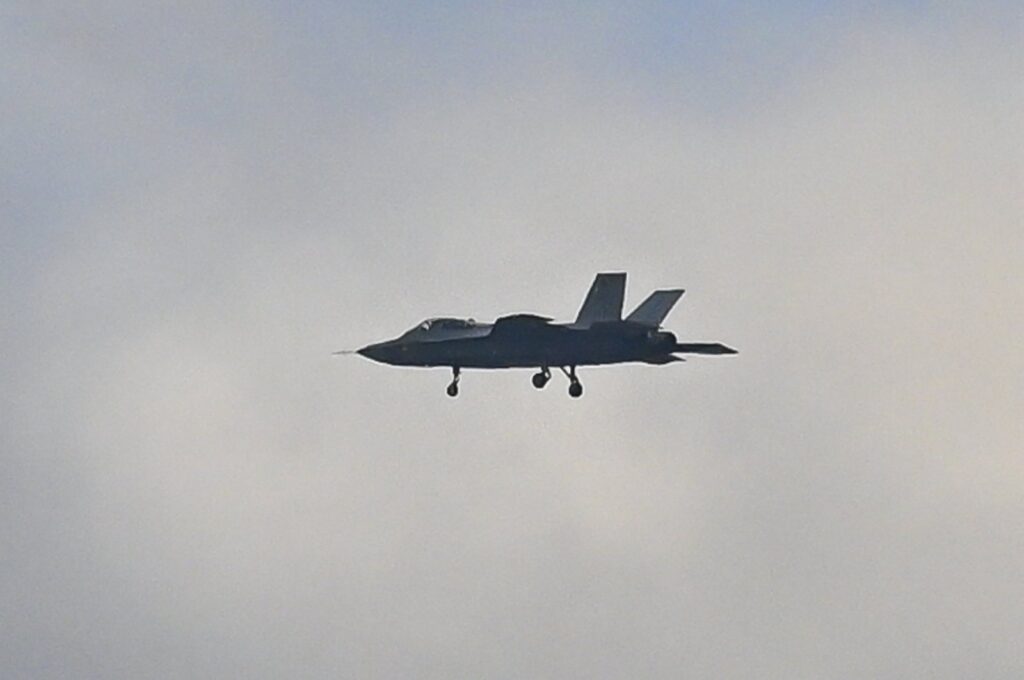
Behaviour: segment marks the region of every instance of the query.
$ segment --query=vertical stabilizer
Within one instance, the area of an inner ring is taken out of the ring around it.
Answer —
[[[671,290],[658,290],[654,292],[625,319],[631,322],[658,328],[684,292],[681,288]]]
[[[587,327],[596,322],[620,321],[625,292],[626,278],[626,273],[599,273],[595,278],[576,319],[576,325]]]

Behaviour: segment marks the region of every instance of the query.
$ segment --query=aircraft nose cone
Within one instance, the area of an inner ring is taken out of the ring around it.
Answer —
[[[357,354],[375,361],[380,362],[384,360],[386,352],[383,346],[379,343],[369,345],[357,350]]]

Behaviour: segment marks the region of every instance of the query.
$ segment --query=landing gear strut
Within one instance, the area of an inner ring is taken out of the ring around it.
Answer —
[[[550,369],[544,365],[538,373],[532,376],[532,383],[535,388],[539,389],[543,389],[551,378]]]
[[[564,367],[561,367],[562,372],[569,378],[570,382],[568,392],[571,397],[577,398],[583,395],[583,387],[576,375],[576,366],[571,366],[568,370]]]
[[[449,397],[456,397],[459,392],[458,384],[460,379],[460,368],[456,366],[452,367],[453,374],[453,378],[451,383],[447,387],[446,392]]]

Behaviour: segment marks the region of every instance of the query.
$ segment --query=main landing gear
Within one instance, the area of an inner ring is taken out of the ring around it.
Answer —
[[[564,366],[559,369],[567,376],[570,381],[568,392],[571,397],[578,398],[582,396],[583,392],[583,387],[576,374],[576,366],[564,367]],[[551,372],[549,368],[545,366],[537,373],[532,376],[532,382],[535,388],[540,389],[544,388],[551,379]],[[451,368],[453,376],[451,383],[446,387],[446,392],[449,397],[457,397],[459,392],[459,383],[461,375],[461,371],[460,367],[456,366]]]
[[[456,366],[452,368],[453,374],[453,378],[451,383],[446,387],[446,392],[449,397],[456,397],[459,392],[458,384],[460,379],[460,368]]]
[[[574,398],[579,398],[583,393],[583,387],[576,375],[576,366],[571,366],[568,370],[564,367],[560,367],[563,373],[569,378],[570,382],[568,390],[569,395]]]
[[[570,382],[568,390],[570,397],[577,398],[583,395],[583,387],[576,375],[576,367],[572,366],[568,368],[560,366],[560,370],[569,378]],[[535,388],[540,389],[544,388],[551,378],[551,373],[549,367],[543,366],[540,371],[532,376],[532,383]]]

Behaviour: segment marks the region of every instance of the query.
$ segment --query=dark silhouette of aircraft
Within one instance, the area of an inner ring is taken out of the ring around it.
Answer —
[[[448,396],[457,397],[461,369],[539,368],[539,372],[532,376],[533,385],[540,390],[550,381],[552,367],[559,367],[569,380],[569,395],[575,398],[582,395],[583,387],[576,374],[577,367],[632,362],[662,365],[685,360],[676,354],[699,354],[708,355],[737,354],[736,350],[719,343],[679,343],[673,333],[661,330],[661,323],[684,292],[680,289],[656,290],[625,318],[621,317],[626,281],[626,273],[600,273],[596,277],[574,322],[570,323],[552,323],[552,319],[531,314],[515,314],[499,318],[492,324],[457,318],[435,318],[424,321],[397,338],[363,347],[357,353],[378,362],[397,366],[452,367],[453,378],[447,389]]]

